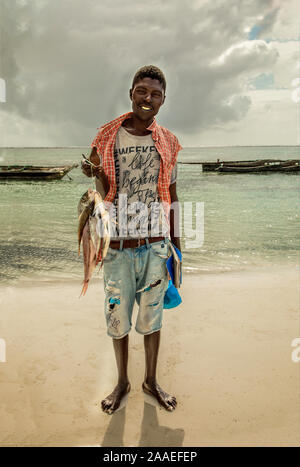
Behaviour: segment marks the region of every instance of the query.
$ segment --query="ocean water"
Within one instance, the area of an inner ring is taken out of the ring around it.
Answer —
[[[180,201],[204,202],[204,243],[195,249],[186,249],[183,231],[183,265],[185,274],[238,271],[254,268],[268,268],[278,265],[294,266],[300,264],[300,174],[269,173],[265,174],[233,174],[203,173],[200,165],[178,164],[177,192]],[[16,284],[22,281],[83,279],[83,260],[77,254],[77,204],[82,194],[90,187],[94,187],[93,180],[84,176],[79,167],[70,172],[71,181],[67,176],[58,181],[21,182],[17,181],[0,181],[0,282]],[[234,147],[186,148],[180,152],[178,162],[229,160],[242,160],[262,158],[276,158],[281,159],[300,158],[300,147]],[[1,148],[0,153],[0,165],[12,164],[59,165],[80,163],[82,153],[89,154],[89,148]]]

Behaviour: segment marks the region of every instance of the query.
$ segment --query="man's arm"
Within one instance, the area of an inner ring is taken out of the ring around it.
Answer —
[[[90,154],[89,159],[94,165],[98,166],[100,167],[95,167],[91,166],[88,162],[84,161],[82,161],[81,165],[81,169],[84,174],[88,177],[92,177],[95,176],[99,179],[100,179],[103,185],[104,191],[105,189],[105,194],[107,194],[109,190],[109,183],[106,175],[104,171],[102,166],[100,166],[100,159],[98,154],[97,153],[97,148],[93,147]]]
[[[171,208],[170,215],[170,234],[172,243],[181,251],[180,238],[180,237],[175,235],[179,235],[180,230],[179,229],[179,221],[180,223],[179,214],[179,203],[177,194],[176,189],[176,181],[169,186],[171,201],[172,204],[174,201],[174,206],[172,210]]]

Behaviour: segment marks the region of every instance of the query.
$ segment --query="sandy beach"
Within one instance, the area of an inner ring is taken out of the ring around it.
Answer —
[[[110,393],[116,382],[116,368],[112,343],[106,332],[103,308],[104,297],[102,279],[95,277],[91,283],[86,296],[78,299],[81,287],[80,282],[27,282],[17,286],[1,286],[0,291],[0,337],[6,341],[6,362],[0,363],[0,446],[300,446],[300,363],[294,363],[291,358],[293,338],[300,337],[299,295],[299,268],[275,268],[267,270],[233,273],[186,276],[181,291],[184,303],[175,310],[165,310],[158,364],[158,381],[165,390],[176,395],[179,404],[175,412],[169,413],[157,406],[151,398],[143,394],[141,388],[144,372],[143,337],[132,329],[129,340],[129,375],[132,387],[125,406],[111,416],[101,411],[101,400]]]

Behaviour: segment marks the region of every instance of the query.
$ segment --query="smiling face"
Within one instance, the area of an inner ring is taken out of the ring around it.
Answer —
[[[134,114],[141,120],[145,121],[152,120],[154,116],[158,113],[159,109],[164,102],[165,98],[165,94],[164,89],[162,84],[159,80],[146,77],[137,82],[134,86],[130,91],[130,98],[132,102],[132,109]]]

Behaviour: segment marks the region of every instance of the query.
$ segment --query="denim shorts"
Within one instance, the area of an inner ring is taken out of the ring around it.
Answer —
[[[109,248],[103,264],[105,299],[105,314],[107,326],[107,334],[114,338],[121,338],[130,332],[132,324],[132,313],[135,300],[139,306],[135,329],[140,334],[150,334],[161,329],[163,312],[164,296],[168,286],[168,280],[166,262],[169,251],[169,238],[157,242],[149,243],[137,248],[126,248],[121,250]]]

